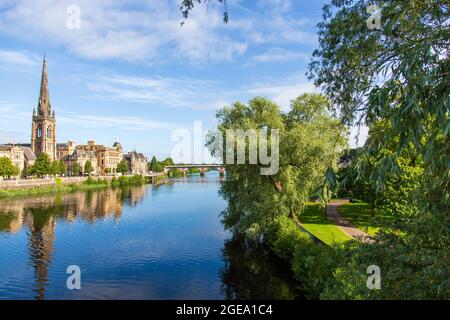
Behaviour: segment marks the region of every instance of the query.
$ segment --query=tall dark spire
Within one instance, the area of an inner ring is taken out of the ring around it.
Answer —
[[[44,54],[41,82],[40,93],[38,104],[38,114],[41,115],[46,115],[50,116],[51,114],[51,108],[49,92],[48,86],[48,82],[46,64],[46,59]]]

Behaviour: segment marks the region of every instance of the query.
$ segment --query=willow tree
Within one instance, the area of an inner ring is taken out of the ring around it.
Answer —
[[[305,204],[314,193],[321,181],[328,167],[336,163],[339,151],[346,145],[346,130],[328,113],[329,103],[324,96],[317,94],[305,94],[292,102],[290,112],[282,112],[279,106],[267,99],[258,97],[250,100],[248,104],[236,103],[217,112],[218,130],[223,138],[222,153],[218,153],[228,171],[219,191],[228,203],[228,208],[223,214],[223,222],[226,228],[255,235],[264,233],[279,215],[286,215],[292,218],[303,210]],[[261,160],[260,153],[263,141],[260,136],[252,137],[257,140],[258,156],[255,163],[250,160],[251,135],[246,135],[227,146],[227,130],[249,132],[253,130],[267,132],[268,146],[275,137],[270,132],[278,129],[279,137],[279,146],[278,151],[272,148],[268,154],[278,153],[278,170],[272,174],[262,174],[261,168],[267,168],[267,162]],[[231,152],[237,162],[239,146],[237,141],[241,141],[245,148],[245,161],[240,164],[227,162],[226,152]],[[208,144],[213,150],[214,144],[212,138]]]
[[[343,124],[364,123],[369,126],[382,121],[389,124],[367,144],[366,153],[379,156],[371,176],[371,182],[382,190],[388,177],[401,173],[398,159],[406,153],[414,154],[423,161],[423,169],[416,195],[417,214],[409,217],[406,229],[399,233],[381,232],[375,244],[362,246],[355,250],[336,274],[336,285],[326,293],[326,297],[354,298],[358,297],[389,298],[448,298],[449,291],[448,272],[450,222],[449,207],[450,174],[449,167],[450,159],[449,122],[450,80],[449,67],[450,29],[448,24],[449,10],[448,2],[440,0],[381,1],[377,0],[335,1],[325,6],[323,12],[323,20],[319,25],[319,48],[314,53],[309,75],[331,100],[336,112],[341,115]],[[381,266],[383,280],[383,290],[367,290],[365,280],[368,263]],[[382,154],[387,145],[394,151]],[[361,164],[359,176],[364,176]]]

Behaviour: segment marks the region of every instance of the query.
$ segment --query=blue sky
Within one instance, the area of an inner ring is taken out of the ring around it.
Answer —
[[[184,25],[180,26],[181,19],[178,9],[179,0],[1,0],[0,8],[0,142],[29,142],[32,110],[37,104],[43,53],[46,52],[51,100],[57,119],[57,140],[62,143],[70,139],[83,144],[90,138],[102,144],[112,145],[117,137],[127,151],[137,150],[159,158],[169,156],[176,142],[171,140],[172,132],[178,128],[193,129],[194,121],[202,121],[204,130],[215,127],[215,110],[236,101],[245,102],[258,95],[272,99],[286,110],[290,100],[303,93],[317,91],[304,75],[311,55],[317,44],[316,25],[320,20],[323,1],[289,0],[228,0],[230,22],[226,25],[222,23],[222,9],[221,5],[198,6]],[[66,11],[70,5],[79,6],[81,15],[80,29],[67,29],[67,22],[71,15]],[[364,131],[359,140],[364,141],[366,135]]]

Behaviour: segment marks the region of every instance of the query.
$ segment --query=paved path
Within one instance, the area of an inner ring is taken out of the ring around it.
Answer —
[[[346,199],[341,199],[339,200],[332,200],[326,207],[326,213],[327,217],[333,221],[342,231],[350,236],[355,239],[362,242],[369,243],[373,241],[372,237],[366,233],[356,227],[342,217],[339,213],[337,209],[340,205],[350,202]]]

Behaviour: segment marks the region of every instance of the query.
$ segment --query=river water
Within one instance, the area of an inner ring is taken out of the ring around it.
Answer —
[[[0,299],[288,299],[301,298],[288,269],[262,245],[247,242],[225,231],[220,222],[220,212],[226,208],[226,204],[218,194],[220,178],[217,172],[208,172],[205,177],[194,176],[173,180],[165,184],[67,193],[0,200]],[[67,268],[72,265],[79,266],[81,273],[81,290],[71,290],[67,289]]]

